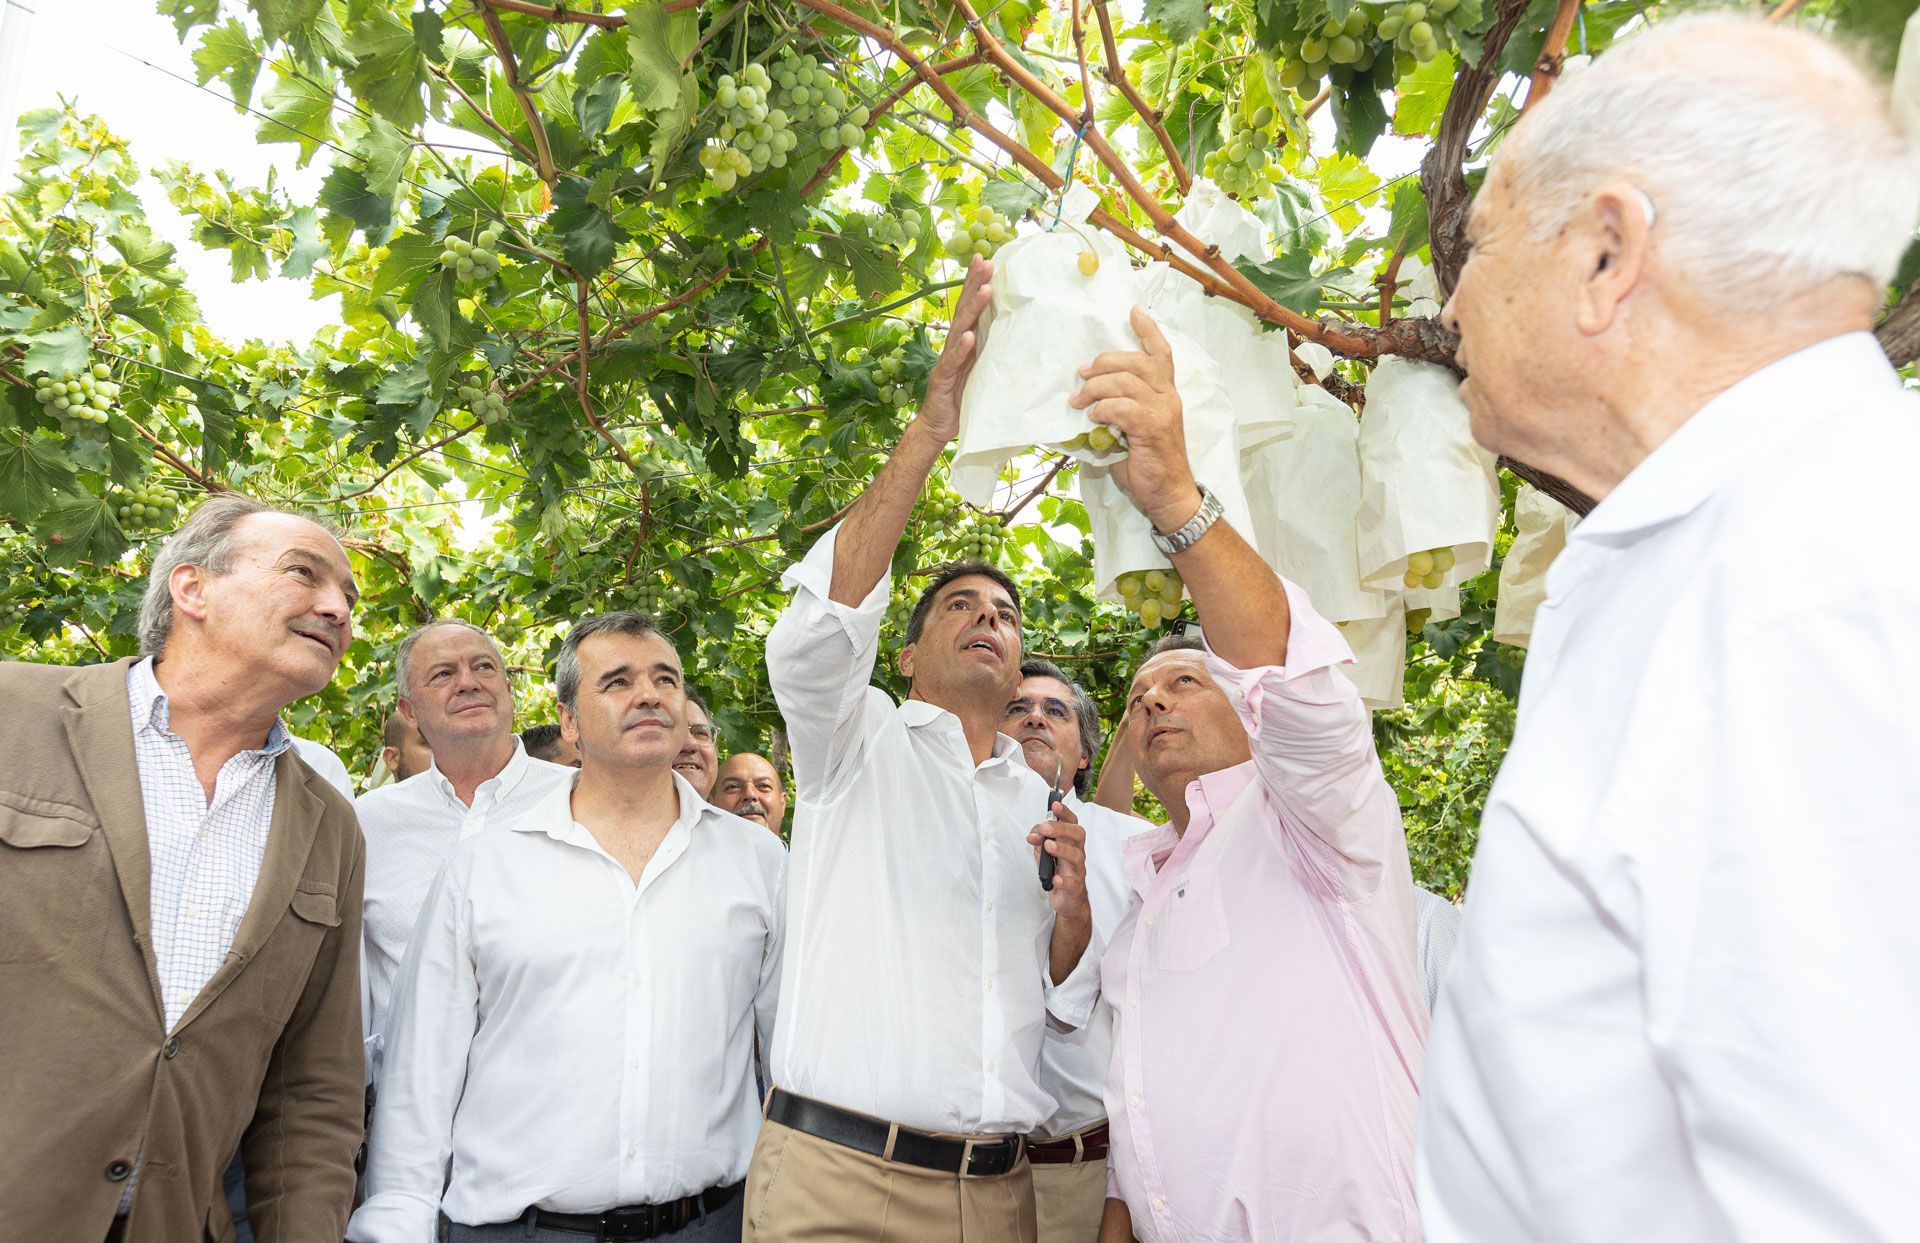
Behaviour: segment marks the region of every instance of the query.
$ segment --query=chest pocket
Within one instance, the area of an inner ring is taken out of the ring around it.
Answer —
[[[1221,953],[1228,945],[1230,937],[1218,877],[1210,872],[1199,872],[1186,877],[1168,897],[1153,917],[1153,925],[1147,929],[1154,965],[1163,970],[1186,973],[1196,972]]]
[[[291,897],[290,912],[260,948],[257,960],[248,967],[262,1009],[278,1024],[285,1024],[308,983],[315,958],[326,935],[342,922],[335,894],[318,888],[314,882],[302,881]]]
[[[0,962],[25,963],[45,961],[63,953],[91,910],[98,917],[103,887],[108,884],[109,850],[98,826],[62,815],[36,814],[0,802]]]

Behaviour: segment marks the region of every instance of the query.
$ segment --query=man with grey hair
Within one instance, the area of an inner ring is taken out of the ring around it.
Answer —
[[[1913,464],[1920,459],[1920,410],[1869,332],[1920,210],[1920,153],[1861,69],[1814,35],[1728,16],[1671,21],[1619,44],[1529,112],[1496,156],[1468,226],[1474,249],[1445,315],[1459,330],[1475,433],[1486,446],[1562,476],[1600,500],[1556,560],[1531,641],[1517,734],[1484,813],[1460,952],[1441,998],[1424,1087],[1418,1190],[1429,1243],[1480,1240],[1894,1239],[1912,1237],[1920,1089],[1910,1035],[1920,1028],[1920,932],[1906,887],[1919,866],[1920,653],[1909,634],[1920,596],[1914,574]]]
[[[643,613],[613,613],[585,619],[573,627],[557,659],[558,719],[582,761],[533,808],[457,845],[424,908],[393,1005],[371,1137],[367,1201],[354,1216],[348,1237],[361,1243],[420,1243],[433,1239],[440,1211],[451,1220],[451,1241],[670,1238],[687,1243],[735,1243],[741,1237],[741,1189],[760,1118],[753,1077],[753,1043],[770,1038],[778,992],[786,852],[770,833],[708,804],[673,766],[689,734],[682,665],[672,644]]]
[[[344,549],[325,526],[231,493],[205,500],[155,556],[141,616],[142,658],[77,669],[0,664],[0,895],[0,1031],[8,1052],[7,1090],[0,1094],[0,1195],[8,1237],[158,1242],[201,1237],[225,1211],[220,1175],[237,1148],[244,1153],[252,1222],[263,1240],[338,1240],[351,1200],[362,1115],[358,959],[362,850],[350,803],[294,756],[281,710],[327,686],[349,641],[357,590]]]
[[[395,979],[427,892],[457,843],[533,807],[570,779],[574,769],[531,757],[514,731],[514,701],[506,665],[491,635],[467,622],[442,618],[417,627],[402,639],[394,655],[399,714],[424,738],[431,757],[424,772],[365,793],[355,802],[368,851],[364,915],[365,924],[370,1064],[377,1072],[381,1033]]]

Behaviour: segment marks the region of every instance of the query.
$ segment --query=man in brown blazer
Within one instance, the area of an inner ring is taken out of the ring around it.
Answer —
[[[237,1147],[244,1152],[251,1219],[261,1243],[340,1240],[348,1216],[362,1126],[363,1075],[358,976],[363,847],[351,805],[295,756],[278,713],[327,685],[349,640],[356,590],[342,546],[320,525],[237,496],[207,500],[156,556],[140,621],[145,658],[77,669],[0,663],[0,1040],[6,1055],[0,1114],[0,1235],[15,1239],[176,1243],[233,1237],[220,1176]]]

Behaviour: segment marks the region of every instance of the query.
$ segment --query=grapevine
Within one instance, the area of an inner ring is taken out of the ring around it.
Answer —
[[[111,372],[106,364],[96,363],[77,372],[58,376],[44,376],[35,383],[35,394],[44,409],[58,418],[63,433],[76,439],[104,443],[111,438],[107,425],[113,402],[121,388],[110,379]]]
[[[946,254],[957,260],[964,260],[972,254],[991,259],[1001,246],[1014,237],[1014,228],[1011,220],[996,210],[984,205],[965,209],[945,242]]]
[[[1115,583],[1126,609],[1139,615],[1143,623],[1149,627],[1157,627],[1179,614],[1184,596],[1184,585],[1178,573],[1172,570],[1146,570],[1122,573]]]
[[[463,284],[484,283],[491,280],[500,271],[501,262],[495,251],[500,235],[497,228],[490,226],[479,231],[471,241],[458,236],[446,237],[439,259],[443,267],[453,270],[458,281]]]
[[[176,525],[178,517],[178,504],[171,492],[157,483],[149,483],[121,490],[115,513],[122,527],[129,530],[142,529],[171,529]]]

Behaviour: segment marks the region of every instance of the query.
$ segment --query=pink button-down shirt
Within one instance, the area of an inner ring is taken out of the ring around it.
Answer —
[[[1240,671],[1208,652],[1211,674],[1239,705],[1254,758],[1189,784],[1187,832],[1162,827],[1125,843],[1132,906],[1102,960],[1103,1001],[1114,1012],[1115,1050],[1105,1092],[1111,1128],[1110,1194],[1125,1199],[1142,1242],[1401,1243],[1419,1238],[1412,1179],[1414,1126],[1427,1016],[1416,960],[1416,911],[1398,805],[1378,766],[1367,712],[1335,665],[1351,658],[1340,633],[1288,582],[1292,619],[1287,666]]]

